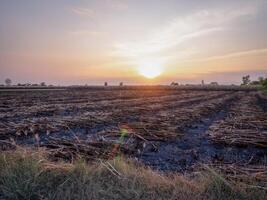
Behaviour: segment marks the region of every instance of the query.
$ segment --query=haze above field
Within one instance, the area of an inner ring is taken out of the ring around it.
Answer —
[[[66,0],[62,1],[48,0],[7,0],[0,2],[0,82],[4,83],[4,78],[10,78],[16,83],[45,81],[48,83],[65,85],[76,84],[101,84],[105,81],[112,83],[117,83],[121,81],[131,84],[163,84],[175,81],[185,83],[199,83],[203,79],[207,81],[217,81],[221,83],[239,83],[243,75],[250,74],[253,80],[259,76],[267,75],[267,0],[249,0],[221,1],[207,0],[203,1],[173,0],[145,0],[141,1],[119,0],[88,1],[82,0]]]

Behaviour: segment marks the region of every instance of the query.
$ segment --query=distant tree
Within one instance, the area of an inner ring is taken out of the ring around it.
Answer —
[[[218,82],[211,82],[210,85],[214,86],[218,86],[219,85]]]
[[[178,86],[180,85],[176,82],[172,82],[171,85],[172,86]]]
[[[123,86],[123,82],[120,82],[119,86]]]
[[[105,81],[104,86],[108,86],[108,83],[106,82]]]
[[[258,80],[261,85],[264,81],[266,79],[263,77],[259,77]]]
[[[250,82],[250,75],[245,75],[247,76],[242,77],[242,84],[240,85],[248,85]]]
[[[8,86],[10,86],[12,83],[11,79],[7,78],[5,81],[5,84]]]
[[[44,86],[42,87],[46,86],[46,83],[45,82],[41,82],[40,85],[40,86]]]

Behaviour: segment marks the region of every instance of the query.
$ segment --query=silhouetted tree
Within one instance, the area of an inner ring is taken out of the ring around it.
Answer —
[[[245,75],[247,76],[242,77],[242,84],[240,85],[248,85],[250,82],[250,75]]]
[[[12,83],[11,79],[7,78],[5,81],[5,84],[8,86],[10,86]]]
[[[45,82],[41,82],[40,85],[44,87],[45,85],[46,87],[46,83]]]
[[[173,82],[172,81],[171,86],[179,86],[179,84],[175,82]]]

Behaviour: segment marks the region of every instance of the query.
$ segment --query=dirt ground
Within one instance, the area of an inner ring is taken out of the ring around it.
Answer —
[[[97,89],[86,90],[73,88],[64,90],[30,91],[0,91],[0,143],[2,150],[12,149],[18,146],[24,146],[36,148],[43,147],[50,151],[53,159],[62,158],[66,160],[71,160],[81,155],[90,160],[95,160],[101,158],[107,159],[122,155],[132,157],[156,170],[167,171],[189,172],[199,168],[203,164],[221,167],[224,171],[235,168],[242,169],[245,174],[247,169],[259,168],[267,177],[267,117],[266,108],[267,102],[266,97],[257,91],[205,90],[180,90],[159,88],[147,89],[111,90]]]

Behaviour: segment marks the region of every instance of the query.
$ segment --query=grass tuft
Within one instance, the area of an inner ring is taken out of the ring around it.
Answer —
[[[257,188],[249,188],[243,185],[230,182],[212,169],[208,168],[205,173],[198,177],[190,180],[184,176],[178,174],[164,175],[144,167],[137,163],[121,158],[108,161],[101,161],[95,164],[89,164],[82,160],[77,160],[74,164],[58,163],[49,162],[46,158],[45,153],[41,151],[20,150],[13,152],[4,152],[0,153],[0,199],[16,200],[31,199],[52,199],[56,200],[67,199],[65,200],[79,199],[83,200],[88,199],[169,199],[171,200],[188,199],[192,200],[197,199],[214,199],[218,200],[231,199],[264,199],[266,194],[264,190]]]

